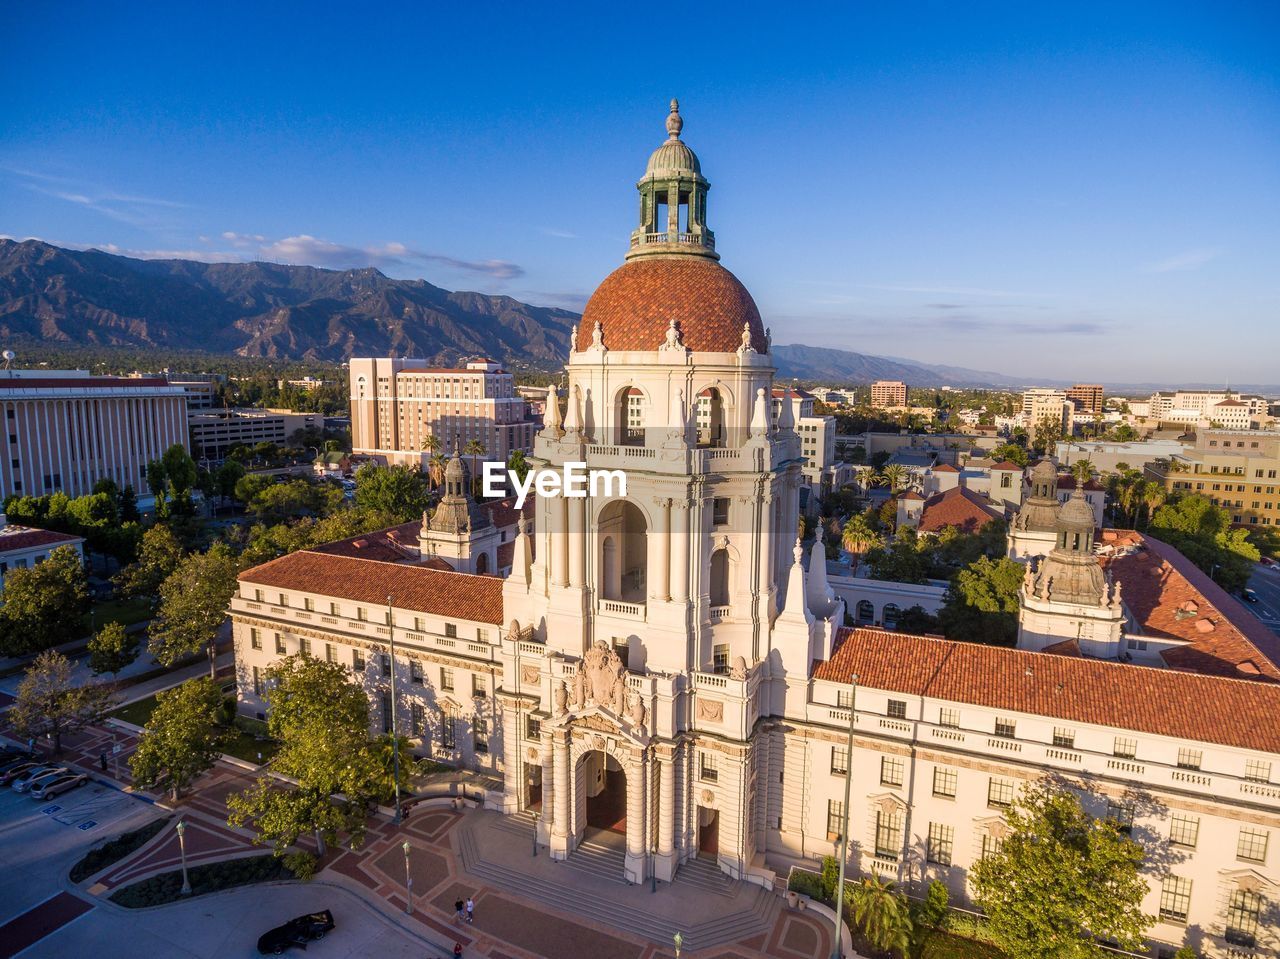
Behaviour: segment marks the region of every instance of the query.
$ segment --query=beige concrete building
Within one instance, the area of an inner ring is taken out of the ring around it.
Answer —
[[[497,363],[484,359],[471,361],[461,368],[430,368],[421,360],[381,358],[353,358],[349,364],[353,454],[379,457],[390,463],[424,465],[432,454],[423,446],[432,435],[439,440],[442,453],[476,440],[485,446],[485,460],[505,461],[513,449],[529,452],[536,423],[530,419],[527,401],[515,391],[514,377]]]
[[[192,446],[197,459],[221,461],[234,446],[250,447],[265,441],[280,446],[286,445],[294,433],[301,429],[311,428],[324,430],[324,414],[274,409],[244,408],[228,408],[189,413],[188,421]]]
[[[1072,402],[1078,411],[1086,413],[1100,413],[1104,405],[1104,387],[1100,384],[1076,384],[1065,391],[1066,399]]]
[[[892,408],[907,407],[909,403],[909,394],[907,385],[901,381],[893,381],[881,380],[874,382],[871,386],[871,406],[879,408]]]
[[[834,416],[814,414],[815,397],[803,389],[792,387],[771,390],[771,421],[775,428],[782,414],[782,404],[791,404],[791,414],[800,443],[800,452],[804,460],[802,471],[811,495],[820,499],[851,480],[851,469],[838,458],[836,451],[837,422]]]
[[[71,547],[83,558],[84,538],[59,532],[9,523],[5,514],[0,513],[0,590],[2,590],[4,579],[11,570],[29,568],[45,560],[54,549],[65,546]]]
[[[1022,426],[1032,433],[1042,421],[1049,420],[1060,425],[1065,435],[1070,435],[1073,406],[1068,400],[1066,392],[1062,390],[1042,388],[1035,388],[1023,392],[1021,416]]]
[[[1272,917],[1280,896],[1280,726],[1279,644],[1231,625],[1247,613],[1185,577],[1153,576],[1149,549],[1130,556],[1139,583],[1125,607],[1128,662],[1066,646],[1053,654],[844,627],[845,608],[828,581],[820,538],[807,565],[795,536],[803,476],[791,404],[771,423],[772,363],[768,337],[746,287],[718,263],[706,217],[707,183],[673,102],[667,133],[639,183],[642,212],[626,261],[591,296],[572,347],[564,412],[551,391],[530,462],[553,470],[572,460],[628,474],[627,493],[536,499],[533,528],[518,519],[505,579],[426,564],[407,531],[365,543],[363,557],[306,549],[243,573],[232,608],[241,702],[260,710],[262,670],[278,656],[300,652],[345,663],[373,697],[378,725],[389,729],[392,701],[416,750],[481,770],[497,780],[486,802],[508,813],[536,811],[536,841],[558,860],[575,856],[589,837],[628,882],[667,878],[699,856],[731,876],[772,888],[795,864],[814,869],[848,835],[850,876],[881,875],[918,894],[934,878],[946,883],[956,904],[971,903],[967,870],[1008,835],[1004,814],[1020,788],[1053,773],[1076,785],[1092,812],[1118,820],[1147,850],[1152,955],[1192,939],[1202,956],[1276,956],[1280,945]],[[1094,557],[1082,509],[1073,507],[1064,530],[1051,465],[1020,512],[1046,514],[1022,528],[1045,531],[1054,563],[1080,566],[1078,595],[1054,574],[1033,584],[1049,618],[1036,634],[1058,638],[1073,620],[1054,605],[1093,603]],[[463,481],[445,516],[419,524],[419,544],[441,525],[487,543],[489,525],[475,515]],[[1122,601],[1104,575],[1105,603]]]
[[[131,484],[145,509],[149,496],[144,474],[147,462],[159,458],[171,444],[188,445],[186,398],[181,387],[171,386],[162,378],[93,376],[81,370],[7,370],[0,372],[0,406],[4,412],[4,454],[0,461],[0,498],[15,495],[37,496],[60,491],[74,497],[90,493],[96,481],[109,477],[121,487]]]
[[[1147,476],[1163,484],[1171,491],[1198,493],[1209,498],[1213,504],[1228,509],[1233,523],[1246,526],[1280,526],[1280,432],[1253,430],[1198,430],[1194,443],[1166,460],[1148,463],[1145,469]]]

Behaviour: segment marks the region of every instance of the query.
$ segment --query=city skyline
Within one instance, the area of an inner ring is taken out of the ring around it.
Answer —
[[[338,268],[373,265],[390,274],[578,310],[624,249],[636,201],[616,184],[639,178],[634,144],[662,142],[666,100],[680,97],[687,142],[707,159],[711,215],[725,262],[753,291],[778,344],[796,342],[1049,379],[1268,383],[1276,378],[1267,361],[1280,345],[1268,265],[1275,262],[1280,98],[1265,44],[1276,15],[1260,5],[1216,14],[1188,6],[1076,10],[1069,21],[1010,7],[983,20],[928,6],[916,20],[863,10],[791,22],[727,21],[710,8],[681,31],[645,30],[561,12],[543,20],[509,11],[409,15],[370,45],[321,10],[308,24],[286,11],[255,11],[250,32],[234,14],[208,24],[175,13],[110,13],[77,6],[77,28],[55,46],[37,43],[49,20],[32,9],[7,14],[17,53],[0,68],[13,95],[0,136],[0,233],[135,255],[268,260]],[[1205,337],[1209,329],[1249,334],[1250,350],[1239,351],[1240,337]],[[442,36],[488,36],[486,45],[449,42]],[[654,68],[672,57],[688,67]]]

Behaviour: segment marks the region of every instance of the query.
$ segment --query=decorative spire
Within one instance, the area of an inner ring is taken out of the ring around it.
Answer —
[[[670,140],[678,140],[682,131],[683,121],[679,114],[679,104],[677,99],[673,98],[670,102],[670,113],[666,121],[666,127]]]
[[[768,435],[770,425],[768,403],[765,389],[762,387],[757,389],[750,428],[751,436],[756,437],[764,437]]]
[[[561,421],[557,387],[553,384],[548,387],[543,420],[544,434],[554,438],[559,436],[561,429]]]

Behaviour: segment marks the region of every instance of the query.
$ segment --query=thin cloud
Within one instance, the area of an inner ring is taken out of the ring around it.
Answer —
[[[429,264],[441,265],[456,271],[484,275],[497,280],[510,280],[524,275],[524,269],[516,264],[501,260],[470,261],[441,254],[419,251],[397,242],[388,242],[380,246],[358,247],[340,244],[301,233],[262,245],[258,251],[264,258],[287,263],[312,265],[338,269],[348,269],[372,266],[382,269],[411,268]]]
[[[241,262],[241,257],[233,251],[225,251],[194,249],[138,249],[121,247],[112,243],[89,246],[70,246],[74,249],[90,249],[121,256],[147,260],[158,260],[179,259],[190,260],[207,263]]]
[[[954,287],[919,286],[913,285],[881,285],[863,284],[860,288],[880,291],[953,296],[967,296],[1000,298],[1011,297],[1032,297],[1046,295],[1015,291],[980,288]]]
[[[565,239],[577,239],[578,235],[574,233],[562,230],[549,228],[542,228],[539,232],[551,237]]]
[[[1202,248],[1187,251],[1170,257],[1166,259],[1149,264],[1144,268],[1145,272],[1154,273],[1181,272],[1196,270],[1223,255],[1221,250]]]

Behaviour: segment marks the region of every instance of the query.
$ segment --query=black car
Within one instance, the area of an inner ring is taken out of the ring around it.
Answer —
[[[281,926],[277,927],[262,935],[258,941],[258,950],[260,954],[282,954],[285,950],[295,946],[305,949],[308,943],[323,938],[335,925],[330,910],[325,910],[295,918]]]

